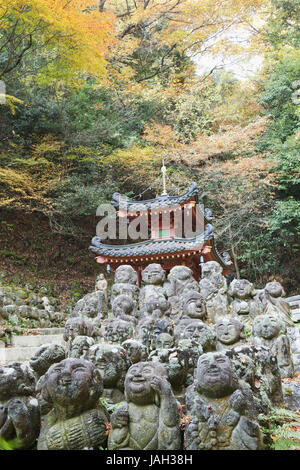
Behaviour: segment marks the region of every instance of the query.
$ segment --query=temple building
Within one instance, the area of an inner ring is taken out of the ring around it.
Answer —
[[[104,242],[98,237],[92,238],[92,245],[88,248],[97,255],[96,262],[110,267],[114,270],[121,265],[130,265],[137,271],[139,281],[141,277],[141,272],[148,264],[159,263],[167,271],[177,265],[184,265],[192,269],[196,280],[200,280],[201,274],[201,264],[210,261],[217,261],[223,268],[223,275],[227,274],[232,263],[228,254],[221,255],[217,249],[211,223],[212,213],[210,209],[201,210],[198,200],[198,190],[195,183],[191,183],[190,188],[184,193],[178,196],[170,196],[166,193],[165,186],[162,194],[151,200],[135,201],[123,197],[118,193],[113,193],[111,204],[115,209],[119,222],[128,227],[130,232],[130,226],[137,228],[143,225],[143,241],[125,244],[112,244]],[[123,241],[117,239],[118,243]]]

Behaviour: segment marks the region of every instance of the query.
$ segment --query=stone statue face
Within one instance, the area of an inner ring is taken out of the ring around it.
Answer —
[[[165,272],[160,264],[152,263],[154,264],[149,264],[142,272],[142,279],[145,284],[150,285],[160,285],[164,282],[165,278]]]
[[[190,321],[184,328],[182,332],[181,337],[183,339],[188,339],[190,338],[197,339],[202,336],[203,333],[204,335],[208,327],[201,321],[196,320],[194,321]]]
[[[137,276],[135,271],[131,266],[127,265],[123,265],[123,266],[118,267],[115,272],[115,277],[114,282],[117,283],[124,283],[135,284],[137,280]]]
[[[216,275],[218,275],[222,273],[222,268],[220,264],[215,261],[211,261],[204,263],[202,266],[202,278],[210,278]]]
[[[65,327],[64,336],[69,339],[73,340],[76,336],[83,335],[85,335],[86,329],[86,325],[84,319],[80,317],[73,317],[75,318],[71,318],[66,322]]]
[[[239,299],[245,299],[251,296],[251,293],[254,285],[247,280],[245,279],[241,279],[239,280],[233,280],[230,286],[231,295],[238,298]]]
[[[90,357],[92,361],[100,372],[103,382],[105,388],[113,388],[117,383],[125,369],[125,357],[126,353],[124,349],[119,346],[115,345],[105,344],[100,344],[93,346],[90,350]]]
[[[87,359],[89,354],[89,348],[94,344],[94,340],[92,338],[85,336],[77,336],[74,340],[72,344],[72,347],[69,356],[72,358],[82,358]]]
[[[284,291],[282,286],[279,282],[275,281],[274,282],[270,282],[266,284],[265,289],[265,291],[271,295],[273,297],[280,297],[284,295]]]
[[[166,333],[170,334],[171,331],[172,333],[172,326],[168,319],[162,319],[154,323],[152,330],[152,336],[151,334],[153,344],[156,344],[158,336],[162,333]]]
[[[116,317],[122,313],[126,314],[130,314],[132,311],[134,306],[133,303],[132,298],[126,295],[118,295],[114,300],[112,305],[112,309],[113,313]]]
[[[32,372],[29,367],[25,364],[18,362],[14,362],[0,367],[0,400],[4,401],[16,396],[28,396],[34,394],[35,386],[35,378]]]
[[[196,376],[196,387],[200,393],[203,393],[208,396],[216,397],[220,397],[224,396],[231,391],[232,383],[232,372],[230,359],[223,353],[216,352],[214,353],[208,353],[201,355],[197,363]]]
[[[191,269],[185,266],[175,266],[170,270],[169,277],[170,278],[179,279],[177,280],[183,281],[193,278],[193,273]]]
[[[116,318],[109,323],[106,328],[104,336],[105,341],[109,341],[117,343],[121,343],[126,340],[132,337],[133,335],[133,328],[131,324],[127,321],[119,319]]]
[[[161,316],[165,313],[167,312],[170,307],[170,305],[166,298],[162,295],[158,296],[152,296],[147,299],[146,304],[145,306],[148,313],[154,315]]]
[[[161,333],[157,338],[155,344],[156,349],[169,349],[173,347],[174,343],[174,338],[170,335],[166,333]]]
[[[77,359],[69,358],[51,366],[47,373],[43,388],[45,387],[48,395],[53,403],[58,405],[63,408],[73,407],[73,410],[83,408],[97,402],[103,391],[103,386],[101,376],[95,367],[92,362],[81,359]]]
[[[128,371],[126,375],[125,382],[125,393],[127,401],[132,402],[138,405],[146,405],[154,403],[155,394],[154,390],[151,385],[152,378],[158,376],[162,376],[167,378],[167,371],[160,364],[152,362],[141,362],[131,366]]]
[[[59,362],[65,359],[66,353],[62,345],[55,344],[44,344],[39,348],[34,356],[30,360],[30,366],[39,376],[44,375],[52,364]]]
[[[206,315],[206,309],[205,302],[202,296],[197,292],[193,292],[193,293],[182,297],[182,313],[191,318],[198,319],[203,319]]]
[[[242,324],[238,321],[232,318],[220,317],[216,324],[216,332],[218,340],[222,343],[227,345],[232,344],[239,341],[242,327]]]
[[[183,320],[178,324],[176,328],[175,333],[176,338],[180,340],[187,339],[202,346],[204,350],[211,349],[215,344],[215,334],[208,325],[207,325],[200,320],[194,319],[196,320],[190,319],[192,320]]]
[[[253,326],[252,330],[254,335],[269,340],[277,336],[278,336],[282,326],[281,322],[273,315],[259,315],[254,319]]]

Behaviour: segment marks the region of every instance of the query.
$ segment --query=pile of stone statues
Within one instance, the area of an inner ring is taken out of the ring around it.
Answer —
[[[294,365],[290,340],[295,333],[288,305],[284,300],[282,286],[277,282],[271,282],[258,291],[248,280],[234,280],[228,285],[219,264],[213,261],[203,264],[201,283],[196,282],[190,269],[185,266],[174,266],[167,275],[159,264],[151,264],[142,271],[142,288],[137,287],[137,274],[131,266],[121,266],[116,270],[114,282],[109,295],[103,274],[97,281],[95,291],[85,296],[77,303],[65,325],[64,339],[66,346],[44,344],[28,364],[14,363],[0,368],[0,438],[15,448],[32,448],[37,440],[37,449],[88,449],[107,448],[111,450],[205,450],[258,450],[264,447],[257,416],[283,404],[281,378],[292,377],[298,366],[296,353]]]

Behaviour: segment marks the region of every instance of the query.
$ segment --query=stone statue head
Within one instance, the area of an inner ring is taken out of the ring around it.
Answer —
[[[181,316],[187,317],[195,319],[199,319],[203,320],[206,316],[206,309],[205,300],[199,292],[195,291],[188,291],[183,294],[180,300],[180,310]]]
[[[282,286],[279,282],[275,281],[271,282],[268,282],[265,287],[264,289],[266,293],[267,293],[271,296],[276,298],[285,296],[285,292]]]
[[[139,341],[148,348],[150,346],[152,334],[153,325],[153,321],[151,317],[143,317],[139,322],[137,326],[137,337]]]
[[[67,341],[71,340],[72,341],[77,336],[93,336],[94,328],[92,322],[82,317],[70,317],[65,324],[64,335],[64,340]]]
[[[257,336],[265,339],[270,340],[278,336],[281,332],[285,332],[286,329],[284,323],[274,315],[270,314],[266,314],[262,315],[259,315],[254,319],[252,327],[252,332],[253,336]]]
[[[239,341],[243,330],[244,326],[239,320],[232,317],[219,317],[216,322],[215,327],[217,338],[220,342],[226,345],[230,345],[235,343]]]
[[[235,297],[242,300],[247,299],[251,297],[253,293],[253,284],[249,281],[245,279],[234,279],[231,283],[229,288],[229,292],[228,292],[231,297]]]
[[[120,266],[116,269],[115,274],[114,283],[121,283],[136,284],[137,282],[137,275],[135,270],[129,265],[123,265],[121,266]]]
[[[69,355],[69,357],[74,358],[80,359],[80,358],[84,359],[88,359],[89,357],[89,348],[94,345],[94,341],[91,337],[85,336],[78,336],[74,339]]]
[[[173,347],[174,345],[174,337],[167,333],[161,333],[156,339],[154,346],[157,349],[169,349]]]
[[[30,360],[29,365],[34,370],[38,377],[40,377],[45,374],[51,365],[55,363],[59,362],[66,358],[66,352],[63,346],[56,344],[44,344],[40,346],[35,354]]]
[[[134,328],[132,324],[128,321],[117,318],[112,318],[107,324],[104,335],[104,340],[107,342],[117,343],[120,344],[126,340],[131,338],[134,334]]]
[[[216,341],[216,337],[214,331],[210,327],[200,320],[196,319],[182,319],[176,327],[174,335],[178,343],[181,339],[190,339],[197,343],[201,345],[204,351],[209,351],[215,348]]]
[[[134,304],[132,299],[131,297],[127,295],[121,294],[115,298],[112,304],[112,311],[114,316],[117,317],[123,314],[127,315],[131,315],[134,308]]]
[[[168,280],[174,279],[175,280],[186,281],[190,279],[194,279],[192,270],[186,266],[182,266],[177,265],[179,266],[174,266],[170,271],[168,276]]]
[[[218,262],[214,261],[208,261],[202,265],[201,272],[202,278],[213,278],[214,276],[221,275],[222,273],[222,268],[220,264]]]
[[[101,343],[95,345],[90,348],[90,359],[95,365],[100,372],[103,382],[104,388],[116,388],[120,390],[123,390],[125,376],[129,365],[127,359],[125,349],[118,345],[113,345],[105,343]]]
[[[35,389],[35,379],[34,375],[29,366],[23,363],[19,362],[13,362],[0,366],[0,401],[5,401],[11,398],[18,396],[27,396],[34,395]]]
[[[148,298],[147,298],[145,306],[146,310],[146,312],[156,318],[159,318],[165,315],[169,316],[171,312],[170,308],[171,310],[170,304],[164,295],[159,295],[153,294],[153,295]]]
[[[156,263],[152,263],[147,266],[142,272],[142,281],[147,285],[162,285],[165,280],[166,274],[164,270],[160,264]]]
[[[158,362],[140,362],[131,366],[128,371],[125,378],[125,393],[126,401],[142,406],[157,403],[158,398],[157,394],[152,386],[152,381],[155,376],[163,377],[167,379],[168,378],[168,374],[165,368]]]
[[[156,343],[158,338],[162,333],[166,333],[170,335],[173,335],[173,323],[167,318],[163,318],[154,322],[153,325],[151,333],[151,347],[153,348]]]
[[[199,357],[195,374],[195,387],[198,392],[199,393],[212,398],[220,398],[229,395],[233,390],[233,376],[230,358],[224,353],[220,352],[211,352],[202,355]]]
[[[82,359],[69,358],[51,366],[44,376],[41,388],[41,397],[55,408],[61,411],[63,416],[65,414],[69,417],[75,416],[82,412],[93,408],[97,405],[98,401],[102,394],[103,390],[103,383],[101,375],[99,371],[92,362]]]
[[[125,341],[124,341],[121,346],[123,347],[126,352],[128,360],[129,360],[131,364],[134,364],[138,362],[145,361],[147,358],[147,349],[145,345],[141,342],[133,339],[129,339]]]

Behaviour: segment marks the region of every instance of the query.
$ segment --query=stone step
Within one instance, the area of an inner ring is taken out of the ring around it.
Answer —
[[[34,354],[35,354],[38,349],[38,347],[10,347],[6,348],[1,348],[0,351],[0,364],[3,364],[9,362],[25,362],[29,361]]]
[[[56,335],[63,334],[64,332],[64,328],[56,328],[52,327],[54,328],[44,328],[28,329],[29,334],[32,333],[37,332],[41,335]]]
[[[12,339],[12,346],[17,347],[25,348],[26,347],[39,347],[44,344],[48,343],[55,344],[64,344],[63,335],[61,334],[47,334],[45,335],[31,335],[13,336]]]
[[[300,295],[295,295],[297,296],[293,296],[283,299],[285,300],[289,303],[292,301],[298,301],[296,300],[300,301]]]
[[[300,300],[294,300],[296,301],[292,301],[288,302],[291,308],[297,308],[297,306],[300,306]]]

